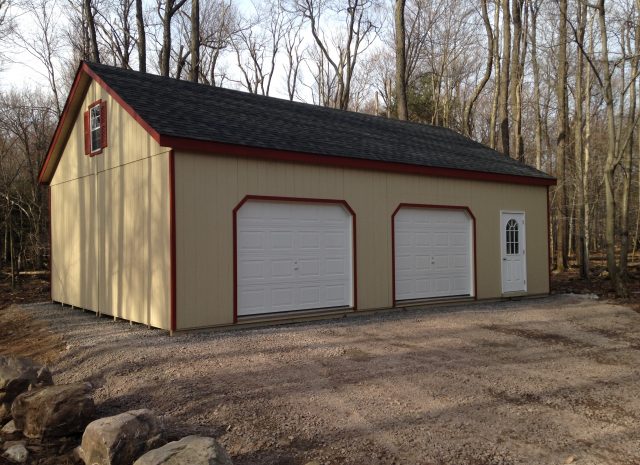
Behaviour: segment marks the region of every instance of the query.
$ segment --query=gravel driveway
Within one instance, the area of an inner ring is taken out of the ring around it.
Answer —
[[[331,321],[238,331],[185,333],[170,338],[167,333],[48,304],[23,307],[31,316],[49,323],[52,331],[64,334],[65,351],[53,366],[56,383],[87,380],[94,384],[101,414],[109,414],[147,406],[162,414],[173,435],[196,433],[217,436],[238,464],[303,464],[312,461],[322,464],[567,464],[640,464],[640,315],[631,309],[584,297],[566,295],[534,300],[381,314]]]

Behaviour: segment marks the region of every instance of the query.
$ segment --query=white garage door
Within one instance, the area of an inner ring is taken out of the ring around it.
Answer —
[[[237,315],[242,316],[312,309],[352,306],[352,216],[342,205],[313,203],[249,200],[237,211]]]
[[[395,300],[407,300],[472,295],[473,264],[472,259],[472,220],[466,211],[457,209],[438,209],[402,207],[394,217],[395,251]]]

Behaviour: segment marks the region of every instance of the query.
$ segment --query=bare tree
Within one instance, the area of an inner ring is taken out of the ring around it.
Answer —
[[[170,70],[170,62],[172,41],[171,37],[172,31],[171,32],[172,19],[184,4],[187,0],[166,0],[163,2],[158,0],[157,12],[162,24],[162,46],[160,50],[160,74],[163,76],[169,76]]]
[[[104,56],[102,57],[103,61],[110,61],[119,66],[127,69],[131,68],[130,61],[135,45],[135,35],[132,29],[132,21],[133,0],[119,0],[111,5],[104,3],[101,10],[97,10],[95,16],[101,20],[96,22],[96,27],[101,37],[101,42],[105,44],[110,56],[110,60]]]
[[[556,244],[556,269],[561,272],[568,267],[568,240],[566,190],[566,178],[565,163],[567,148],[568,118],[567,85],[567,0],[559,0],[559,25],[557,69],[556,94],[558,113],[556,125],[557,129],[556,161],[557,165],[557,175],[560,179],[556,194],[558,214],[558,228]]]
[[[193,82],[198,82],[200,74],[200,11],[199,0],[192,0],[191,19],[191,39],[190,43],[191,65],[189,77],[189,80]]]
[[[294,0],[293,11],[300,15],[307,20],[319,55],[315,61],[319,64],[318,71],[321,75],[316,76],[316,82],[325,86],[323,91],[330,91],[329,98],[322,101],[341,109],[347,109],[349,105],[351,83],[360,53],[369,46],[378,28],[373,15],[375,5],[373,0],[349,0],[345,9],[341,3],[330,3],[318,0]],[[332,39],[327,39],[322,26],[322,17],[328,10],[338,16],[344,22],[345,28],[332,35]]]
[[[405,15],[405,0],[395,0],[395,44],[396,66],[396,94],[397,116],[400,120],[408,120],[407,100],[406,57],[406,38]]]
[[[511,50],[511,17],[509,5],[509,0],[501,0],[502,4],[502,35],[502,62],[500,72],[500,85],[498,95],[498,128],[500,135],[500,151],[506,156],[510,156],[509,113],[509,109],[508,104],[509,102]]]
[[[98,45],[98,39],[96,30],[95,15],[94,8],[91,0],[83,0],[83,19],[88,35],[90,56],[89,57],[91,61],[98,63],[100,62],[100,57]]]
[[[578,51],[575,74],[575,107],[574,130],[574,154],[577,183],[575,190],[577,208],[575,225],[577,240],[577,247],[580,275],[584,278],[589,278],[589,253],[585,237],[585,226],[584,222],[585,212],[585,199],[586,195],[584,178],[586,174],[584,168],[585,163],[584,144],[584,114],[583,110],[584,98],[584,55]],[[587,8],[583,2],[577,2],[576,7],[576,41],[579,47],[584,47],[584,43],[587,19]]]
[[[491,77],[493,67],[494,53],[494,33],[490,21],[487,5],[487,0],[481,0],[481,13],[487,38],[487,57],[485,69],[483,76],[474,89],[471,97],[465,105],[463,121],[464,127],[464,133],[470,137],[472,134],[471,116],[475,103]]]
[[[286,84],[288,99],[293,101],[297,94],[297,88],[300,78],[300,66],[303,61],[303,57],[305,50],[303,43],[304,39],[301,34],[302,28],[302,21],[291,20],[285,34],[283,39],[284,49],[286,56],[286,64],[283,66],[286,74]]]
[[[57,28],[57,19],[56,14],[59,8],[57,0],[29,0],[22,5],[31,20],[32,30],[17,29],[14,35],[13,43],[19,49],[24,51],[42,65],[43,71],[36,71],[46,78],[52,92],[57,116],[61,115],[62,109],[57,70],[63,47],[60,34]]]
[[[135,0],[136,17],[137,37],[138,63],[138,67],[140,72],[146,72],[146,35],[144,15],[142,0]]]

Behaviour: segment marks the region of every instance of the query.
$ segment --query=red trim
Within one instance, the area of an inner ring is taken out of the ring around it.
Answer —
[[[49,278],[50,284],[50,300],[53,301],[52,286],[53,279],[52,272],[53,268],[52,264],[53,260],[52,237],[52,223],[51,200],[51,187],[49,186],[47,191],[48,193],[48,212],[49,216],[48,220],[49,226],[49,268],[50,274]]]
[[[547,255],[548,261],[548,291],[551,295],[551,285],[552,263],[551,240],[550,202],[549,193],[549,185],[546,189],[547,211],[547,239],[546,237],[548,253]]]
[[[358,294],[357,289],[357,242],[356,237],[357,233],[356,226],[356,214],[347,201],[339,199],[309,198],[273,196],[253,195],[246,195],[236,206],[233,210],[233,322],[237,324],[238,318],[238,304],[237,285],[238,281],[237,276],[237,214],[240,209],[249,200],[267,201],[294,202],[329,204],[337,204],[341,205],[351,214],[352,220],[352,251],[353,295],[353,310],[357,310],[357,298]]]
[[[100,102],[101,108],[100,113],[101,111],[101,149],[108,147],[108,121],[107,102],[102,100]]]
[[[397,305],[395,280],[395,217],[402,208],[444,209],[451,210],[461,210],[466,211],[472,220],[472,235],[473,257],[473,298],[477,301],[477,257],[476,226],[476,217],[468,206],[446,205],[423,204],[405,203],[400,203],[391,216],[392,268],[392,304],[394,308]]]
[[[66,101],[59,121],[48,149],[47,154],[39,172],[38,181],[43,184],[43,177],[51,158],[54,149],[58,142],[62,133],[62,129],[66,120],[69,116],[71,104],[75,99],[78,91],[80,82],[83,75],[82,71],[84,64],[81,64],[77,71],[68,97]]]
[[[117,101],[120,106],[124,109],[158,142],[160,142],[160,134],[154,129],[128,104],[96,73],[85,63],[83,63],[82,70],[94,80],[102,87],[103,87],[112,98]]]
[[[532,185],[553,185],[557,183],[555,179],[540,178],[481,172],[458,169],[431,167],[337,156],[330,156],[284,150],[271,149],[197,140],[161,135],[159,141],[160,145],[174,148],[174,149],[216,153],[244,157],[251,157],[284,161],[351,168],[411,174],[419,174],[440,177],[446,177],[485,181]]]
[[[87,157],[91,152],[90,141],[90,115],[89,111],[84,111],[83,117],[84,149],[84,153]]]
[[[176,281],[176,230],[175,207],[175,160],[174,151],[170,150],[168,155],[169,163],[169,201],[170,241],[170,329],[172,332],[176,330],[177,323],[176,312],[176,292],[177,288]]]

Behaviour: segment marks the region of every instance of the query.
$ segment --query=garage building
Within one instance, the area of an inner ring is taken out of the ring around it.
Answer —
[[[552,177],[447,129],[303,104],[95,64],[81,63],[39,178],[49,188],[51,212],[51,277],[53,301],[173,331],[177,330],[330,315],[337,313],[443,302],[539,295],[549,293],[548,216],[548,187],[556,182]]]

